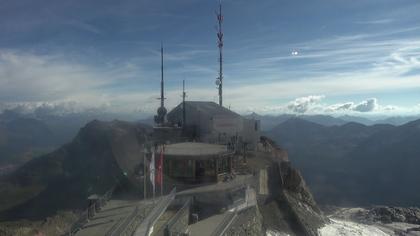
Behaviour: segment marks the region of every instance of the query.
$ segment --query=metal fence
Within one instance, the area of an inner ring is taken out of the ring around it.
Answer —
[[[188,226],[189,222],[190,209],[192,202],[192,198],[188,198],[188,199],[181,208],[169,221],[166,225],[165,228],[165,236],[183,235],[185,232]]]
[[[151,212],[148,224],[148,230],[149,232],[151,228],[155,223],[158,219],[164,212],[170,204],[175,198],[176,194],[176,188],[173,188],[169,195],[165,196],[164,198],[160,200],[156,207]]]
[[[224,217],[220,224],[219,223],[213,232],[212,232],[211,236],[220,236],[225,235],[227,231],[231,226],[237,217],[239,212],[243,210],[248,208],[248,207],[256,205],[255,192],[255,190],[251,188],[247,185],[242,185],[237,188],[236,188],[232,191],[240,191],[245,190],[243,198],[241,198],[235,201],[228,207],[229,211],[226,212]]]
[[[167,208],[175,198],[176,194],[176,188],[173,188],[173,189],[168,196],[162,197],[152,210],[144,220],[139,227],[135,232],[134,236],[146,236],[150,234],[150,231],[154,225],[161,215],[165,212]]]
[[[220,236],[224,235],[224,234],[236,218],[237,216],[237,212],[235,211],[233,212],[226,212],[224,217],[220,224],[218,225],[212,233],[211,236]]]
[[[115,189],[115,185],[100,197],[98,199],[95,204],[94,204],[90,206],[85,210],[79,214],[79,216],[78,220],[74,223],[72,225],[68,231],[61,236],[72,236],[76,234],[79,230],[83,228],[83,226],[87,223],[90,218],[92,218],[97,209],[98,209],[102,208],[111,197]]]
[[[111,228],[105,236],[131,236],[134,232],[136,229],[138,225],[145,217],[145,208],[141,209],[137,206],[130,215],[127,216],[123,221]]]

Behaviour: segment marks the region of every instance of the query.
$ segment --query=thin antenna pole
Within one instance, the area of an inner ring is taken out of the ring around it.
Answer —
[[[164,106],[164,99],[165,101],[164,92],[164,59],[163,52],[164,54],[163,46],[163,42],[161,45],[161,87],[161,91],[160,98],[157,98],[161,100],[160,102],[160,106],[157,111],[157,115],[155,117],[155,123],[159,126],[164,126],[165,124],[165,119],[167,112],[166,108]]]
[[[161,45],[161,99],[160,97],[161,102],[161,106],[163,109],[164,105],[164,62],[163,55],[164,51],[163,46],[163,42]]]
[[[223,23],[222,7],[221,0],[219,0],[219,11],[217,15],[218,25],[218,31],[217,36],[218,40],[219,56],[219,76],[218,80],[219,98],[219,105],[223,107],[223,38],[222,21]]]

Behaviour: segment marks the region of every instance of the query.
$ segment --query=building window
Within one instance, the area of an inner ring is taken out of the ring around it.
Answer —
[[[229,162],[228,158],[224,157],[218,160],[219,164],[218,162],[218,173],[224,173],[229,171]]]
[[[172,170],[170,174],[170,176],[175,177],[192,177],[194,176],[193,169],[192,164],[193,166],[193,161],[191,160],[172,160]]]

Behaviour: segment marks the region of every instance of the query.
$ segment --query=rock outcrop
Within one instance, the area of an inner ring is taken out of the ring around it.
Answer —
[[[267,198],[263,205],[270,205],[268,208],[261,206],[262,214],[266,216],[264,222],[272,224],[267,226],[268,230],[281,231],[284,233],[300,235],[317,235],[319,230],[328,220],[322,213],[314,199],[302,176],[298,170],[294,169],[288,159],[287,152],[279,147],[271,140],[264,137],[264,149],[268,151],[269,155],[264,155],[264,152],[257,156],[268,159],[270,163],[268,168],[270,192],[271,196]],[[273,215],[277,215],[277,222],[266,219]]]
[[[343,218],[356,221],[362,223],[368,223],[372,224],[378,222],[385,224],[396,222],[420,225],[420,208],[413,207],[405,208],[401,207],[381,206],[375,206],[367,208],[345,208],[334,211],[333,217]]]

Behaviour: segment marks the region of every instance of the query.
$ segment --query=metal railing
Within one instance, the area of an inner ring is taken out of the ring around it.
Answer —
[[[173,189],[170,194],[164,197],[151,212],[148,224],[148,232],[154,224],[158,219],[164,212],[170,204],[175,197],[176,195],[176,188],[173,188]]]
[[[192,198],[190,197],[184,204],[181,208],[169,221],[166,225],[165,228],[167,235],[179,235],[183,234],[188,226],[189,220],[189,215],[190,207],[192,202]],[[186,223],[185,227],[181,227],[181,229],[178,229],[180,228],[175,226],[182,222],[184,215],[187,214],[187,222],[183,222]]]
[[[145,209],[142,210],[137,206],[130,215],[129,215],[121,222],[114,227],[113,227],[107,232],[106,236],[131,236],[134,232],[136,229],[138,225],[145,216]]]
[[[224,235],[237,217],[239,212],[251,206],[254,206],[256,203],[254,190],[248,186],[246,186],[245,189],[245,194],[244,198],[239,199],[233,203],[233,204],[228,207],[230,210],[226,212],[224,217],[220,224],[219,223],[213,232],[212,232],[211,236],[220,236]],[[236,190],[237,191],[241,189]],[[254,195],[254,197],[251,196]]]
[[[98,199],[96,203],[90,206],[85,210],[79,214],[78,220],[74,223],[72,225],[68,231],[61,236],[72,236],[76,234],[79,230],[83,228],[83,227],[92,216],[93,218],[94,212],[95,214],[96,209],[99,209],[105,205],[107,201],[111,198],[113,193],[115,189],[115,185],[100,197]]]
[[[176,188],[173,188],[169,195],[165,196],[156,204],[152,210],[144,220],[136,231],[134,235],[139,236],[146,236],[150,234],[151,229],[159,218],[166,210],[167,208],[175,198],[176,194]]]
[[[211,236],[222,236],[227,230],[236,218],[237,216],[237,212],[235,211],[233,212],[226,212],[224,217],[220,224],[218,225],[212,233]]]

